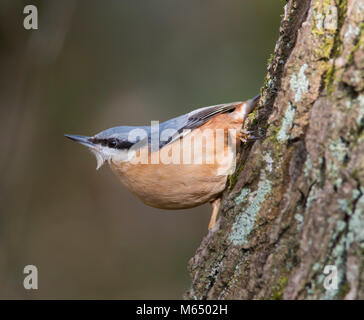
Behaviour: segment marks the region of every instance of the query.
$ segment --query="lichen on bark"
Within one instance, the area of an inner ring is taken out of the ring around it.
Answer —
[[[258,107],[248,124],[252,130],[259,130],[262,136],[261,140],[242,146],[239,168],[223,197],[221,212],[217,225],[205,238],[189,264],[192,281],[191,287],[184,298],[193,299],[364,299],[364,110],[364,70],[363,35],[364,5],[362,0],[290,0],[285,7],[280,29],[280,33],[261,93],[262,97]],[[326,290],[323,284],[325,280],[324,268],[328,265],[337,267],[338,289]]]

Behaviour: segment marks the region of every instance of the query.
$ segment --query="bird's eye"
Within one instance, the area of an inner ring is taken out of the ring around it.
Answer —
[[[118,139],[110,139],[108,142],[108,147],[111,148],[116,148],[118,143],[117,140]]]

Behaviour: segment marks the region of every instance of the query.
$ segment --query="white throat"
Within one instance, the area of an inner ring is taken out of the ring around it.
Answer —
[[[90,150],[95,156],[97,161],[97,165],[96,170],[98,170],[106,161],[109,162],[112,160],[114,162],[127,162],[131,160],[135,154],[135,151],[126,149],[118,149],[110,148],[106,146],[98,146],[95,148],[90,148]]]

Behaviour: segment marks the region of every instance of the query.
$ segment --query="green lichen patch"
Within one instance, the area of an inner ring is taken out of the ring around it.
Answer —
[[[228,176],[228,190],[231,190],[235,185],[238,179],[239,174],[241,173],[244,168],[244,164],[241,162],[239,166],[235,172]]]
[[[335,88],[333,84],[334,84],[335,76],[335,66],[332,62],[331,64],[329,64],[328,68],[324,76],[324,78],[325,88],[328,94],[331,95]]]
[[[335,66],[335,58],[339,57],[343,50],[343,46],[340,35],[340,32],[345,20],[347,9],[347,0],[331,0],[322,2],[317,1],[314,6],[312,18],[312,31],[317,41],[316,49],[315,47],[314,50],[318,59],[326,61],[323,67],[325,88],[328,94],[330,96],[341,80],[342,75],[337,74],[337,69]],[[354,30],[353,30],[353,32],[359,32]]]
[[[277,139],[277,135],[280,130],[280,127],[275,127],[274,125],[270,125],[268,129],[268,131],[266,135],[267,137],[263,143],[265,149],[273,151],[274,155],[274,159],[275,161],[279,161],[280,155],[281,155],[280,144]]]
[[[320,59],[324,58],[329,59],[335,47],[335,41],[338,28],[339,16],[339,12],[338,8],[333,1],[325,1],[324,3],[320,2],[316,2],[313,11],[312,20],[313,18],[312,29],[313,33],[319,41],[319,46],[315,50],[317,55]]]
[[[347,0],[335,0],[335,2],[337,9],[337,30],[340,31],[344,23],[346,17],[347,11]],[[343,46],[341,42],[340,36],[340,32],[336,32],[334,40],[333,51],[332,55],[337,57],[338,56],[342,53],[342,50]]]
[[[350,286],[349,283],[344,283],[340,288],[338,295],[338,297],[342,299],[345,298],[345,297],[350,290]]]
[[[281,276],[277,282],[276,286],[273,288],[273,292],[271,298],[273,300],[281,300],[283,297],[283,293],[284,289],[287,285],[288,284],[288,280],[287,276]]]

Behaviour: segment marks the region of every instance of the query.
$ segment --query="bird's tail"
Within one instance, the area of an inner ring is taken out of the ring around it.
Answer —
[[[248,115],[251,111],[253,111],[256,106],[258,103],[260,98],[260,94],[257,95],[251,99],[246,102],[246,107],[248,111]]]
[[[260,95],[258,95],[253,98],[242,103],[241,106],[237,107],[234,112],[233,116],[235,119],[243,124],[248,116],[254,109],[257,105],[260,97]]]

